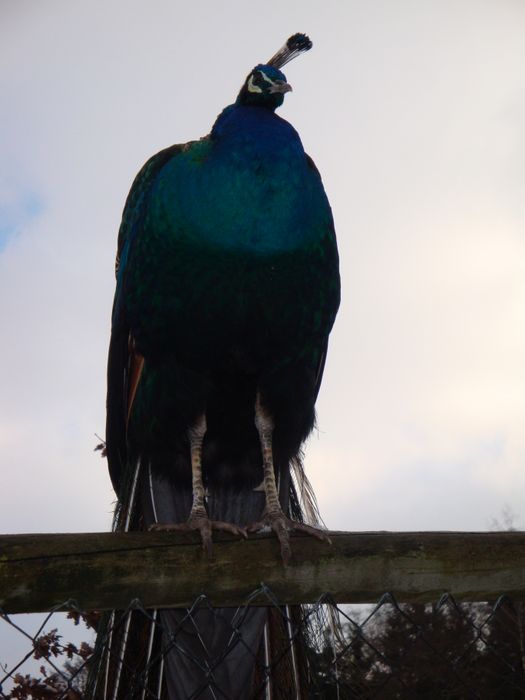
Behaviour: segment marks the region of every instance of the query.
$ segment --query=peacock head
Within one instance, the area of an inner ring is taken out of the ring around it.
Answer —
[[[289,38],[283,47],[265,64],[259,64],[248,75],[237,97],[237,104],[265,107],[273,111],[283,103],[285,93],[292,90],[280,68],[300,54],[312,48],[312,42],[305,34],[295,34]]]
[[[258,64],[251,72],[246,79],[237,98],[237,102],[244,105],[250,105],[267,107],[273,110],[280,106],[283,102],[285,93],[292,90],[292,87],[287,83],[285,75],[279,70],[270,65]]]

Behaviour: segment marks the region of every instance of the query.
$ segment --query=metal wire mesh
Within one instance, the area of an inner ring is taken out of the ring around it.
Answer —
[[[206,596],[199,596],[189,609],[177,611],[168,625],[161,611],[146,610],[138,600],[132,601],[126,610],[100,615],[79,610],[74,601],[68,601],[41,618],[37,626],[29,632],[29,616],[0,614],[0,698],[66,699],[109,698],[171,699],[164,679],[170,659],[185,664],[204,680],[189,698],[227,698],[220,685],[221,667],[240,649],[250,656],[254,668],[243,698],[316,698],[330,700],[352,698],[444,698],[452,700],[525,698],[525,608],[503,596],[493,603],[457,603],[450,594],[431,604],[400,604],[387,592],[376,605],[335,606],[327,594],[314,605],[282,606],[269,589],[261,585],[239,609],[213,608]],[[265,612],[264,638],[254,651],[244,634],[247,618],[256,609]],[[210,655],[200,633],[210,621],[228,632],[220,654]],[[65,612],[81,629],[85,642],[68,642],[64,629]],[[16,640],[24,644],[24,652],[13,662],[5,661]],[[84,625],[98,629],[97,640]]]

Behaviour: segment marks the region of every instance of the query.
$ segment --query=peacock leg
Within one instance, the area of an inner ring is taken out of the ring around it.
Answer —
[[[289,531],[297,531],[304,532],[321,540],[331,543],[330,539],[326,533],[314,527],[294,521],[284,514],[279,501],[278,491],[276,483],[273,456],[272,439],[274,428],[273,418],[262,404],[259,392],[256,397],[255,410],[255,423],[259,436],[263,458],[264,486],[266,502],[260,521],[252,524],[247,528],[249,532],[254,532],[268,526],[275,532],[280,542],[282,559],[285,565],[289,563],[291,556],[291,551]]]
[[[206,418],[203,413],[188,430],[190,445],[192,476],[192,491],[193,499],[189,519],[184,523],[157,523],[151,526],[149,530],[156,530],[185,531],[198,530],[201,535],[203,548],[211,557],[212,549],[212,530],[221,530],[246,537],[246,531],[240,526],[225,522],[210,520],[205,507],[205,493],[202,475],[202,450],[203,442],[206,431]]]

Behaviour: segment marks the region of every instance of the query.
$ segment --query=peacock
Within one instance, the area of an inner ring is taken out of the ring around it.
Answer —
[[[133,183],[125,205],[119,234],[108,370],[106,447],[111,479],[118,498],[115,529],[198,530],[204,550],[210,555],[214,530],[242,536],[268,526],[278,538],[284,565],[292,558],[289,532],[295,529],[326,540],[326,532],[303,521],[293,475],[302,475],[301,446],[314,427],[316,402],[326,358],[329,337],[341,297],[337,247],[332,212],[318,170],[304,150],[298,132],[275,112],[291,87],[281,69],[295,57],[313,46],[305,34],[294,34],[270,60],[249,72],[234,103],[222,110],[207,137],[164,149],[146,162]],[[247,612],[240,628],[244,642],[229,654],[223,654],[230,641],[233,611],[221,610],[222,630],[217,629],[215,613],[201,614],[197,638],[184,628],[184,611],[157,611],[166,641],[177,630],[180,642],[165,657],[158,686],[166,698],[248,698],[254,683],[254,661],[268,631],[268,614],[263,608]],[[135,697],[134,682],[121,664],[104,683],[114,687],[106,697]],[[128,619],[125,638],[119,641],[122,650],[142,636]],[[223,655],[222,663],[210,674],[211,660]],[[202,654],[202,664],[193,663]]]

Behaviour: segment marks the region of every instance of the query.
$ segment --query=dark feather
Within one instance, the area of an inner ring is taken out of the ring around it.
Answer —
[[[195,464],[202,464],[202,480],[207,492],[205,504],[209,518],[244,527],[268,515],[268,471],[279,480],[279,500],[274,513],[304,519],[300,498],[307,500],[306,517],[317,518],[301,465],[301,445],[314,427],[316,402],[326,358],[328,338],[339,304],[338,257],[332,215],[319,174],[294,128],[274,114],[290,87],[279,69],[313,45],[306,35],[296,34],[264,65],[258,66],[247,78],[236,101],[221,113],[207,138],[163,150],[148,161],[136,177],[125,205],[119,236],[116,269],[117,280],[108,363],[107,452],[111,479],[118,497],[115,530],[142,529],[158,524],[191,522],[199,493],[195,486]],[[161,650],[176,631],[178,645],[165,657],[164,690],[168,697],[248,697],[256,680],[255,661],[261,654],[262,635],[280,627],[266,610],[247,610],[240,624],[233,611],[199,611],[198,636],[181,611],[156,611],[149,627],[135,613],[125,621],[126,634],[111,639],[112,649],[122,649],[125,663],[111,670],[108,679],[116,698],[134,697],[141,687],[133,673],[151,662],[152,649]],[[269,471],[262,457],[260,427],[256,427],[255,414],[271,421],[272,449]],[[204,416],[206,429],[202,443],[191,442]],[[234,621],[243,644],[231,644]],[[290,686],[290,696],[302,692],[297,677]],[[149,675],[148,684],[158,684],[159,667]],[[282,641],[283,630],[270,636],[277,648]],[[205,671],[223,659],[210,676]],[[258,489],[265,474],[265,494]],[[157,634],[160,621],[165,636]]]
[[[295,58],[301,53],[310,50],[313,45],[310,39],[305,34],[297,33],[290,37],[284,45],[267,63],[267,64],[279,69]]]

